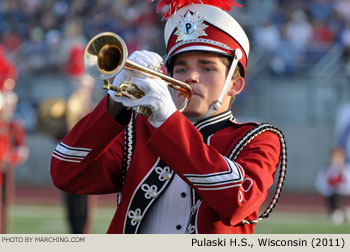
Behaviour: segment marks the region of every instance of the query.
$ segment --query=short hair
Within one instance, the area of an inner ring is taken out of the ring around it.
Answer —
[[[235,79],[241,76],[245,76],[241,74],[244,73],[243,69],[239,61],[236,67],[235,71],[232,77],[232,79]],[[224,65],[226,65],[228,69],[231,65],[233,60],[233,57],[223,55],[221,58]],[[232,105],[236,97],[237,96],[232,96],[230,102],[229,108],[231,108]]]
[[[225,66],[229,69],[232,63],[233,59],[233,57],[231,56],[221,55],[221,57],[220,57]],[[235,71],[232,77],[232,79],[239,78],[237,77],[243,76],[245,75],[241,73],[243,73],[243,69],[240,63],[238,62],[237,66],[236,67]]]

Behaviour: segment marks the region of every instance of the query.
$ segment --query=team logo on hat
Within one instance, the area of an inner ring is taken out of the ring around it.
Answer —
[[[206,18],[204,17],[200,17],[198,13],[199,12],[194,13],[187,11],[184,16],[180,16],[178,23],[176,25],[177,29],[175,33],[174,34],[178,36],[176,42],[190,40],[192,39],[196,39],[200,36],[207,36],[206,32],[203,30],[208,27],[204,22]]]

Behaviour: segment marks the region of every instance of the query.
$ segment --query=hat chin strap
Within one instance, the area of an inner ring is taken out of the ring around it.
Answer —
[[[237,48],[234,53],[234,58],[232,62],[223,87],[220,93],[218,98],[205,114],[201,115],[202,116],[188,118],[190,121],[195,122],[205,119],[209,117],[222,106],[222,101],[226,93],[227,89],[229,85],[239,60],[243,57],[242,52],[239,48]]]

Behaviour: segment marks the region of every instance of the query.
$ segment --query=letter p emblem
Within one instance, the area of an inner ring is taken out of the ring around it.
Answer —
[[[193,23],[186,23],[185,26],[185,34],[189,34],[193,33],[194,29],[194,27]]]

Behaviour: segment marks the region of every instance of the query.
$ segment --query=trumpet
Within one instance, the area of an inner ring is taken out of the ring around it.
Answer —
[[[97,35],[91,39],[85,49],[84,56],[84,62],[86,70],[93,78],[105,81],[104,82],[104,89],[115,91],[115,96],[125,96],[134,99],[140,99],[146,94],[129,80],[123,81],[118,87],[112,86],[109,80],[115,76],[124,68],[142,73],[149,76],[159,78],[167,82],[167,86],[179,91],[184,95],[185,99],[179,110],[181,112],[188,106],[193,91],[189,85],[168,76],[159,71],[145,67],[137,63],[127,59],[128,55],[127,47],[123,39],[115,33],[109,32],[104,32]],[[138,107],[136,112],[147,116],[151,115],[151,109],[144,107]]]

